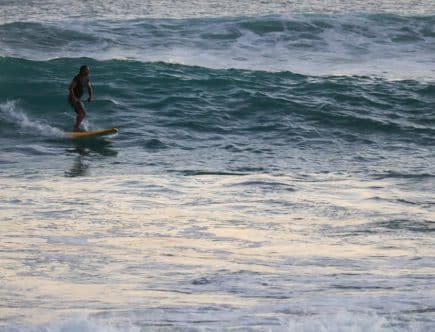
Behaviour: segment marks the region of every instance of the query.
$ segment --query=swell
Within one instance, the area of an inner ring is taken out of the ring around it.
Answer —
[[[66,102],[66,90],[70,80],[82,63],[89,63],[97,101],[90,105],[89,119],[91,126],[112,126],[117,123],[133,135],[144,131],[165,132],[194,137],[201,135],[256,135],[269,139],[317,139],[340,138],[346,141],[381,141],[386,138],[425,145],[433,144],[435,135],[435,116],[433,110],[435,99],[435,89],[433,84],[414,81],[390,81],[365,77],[314,77],[285,72],[274,73],[261,71],[231,70],[220,70],[163,63],[147,63],[120,60],[100,61],[89,59],[60,59],[40,62],[13,58],[0,58],[3,74],[0,78],[0,88],[3,93],[0,121],[0,128],[10,128],[12,118],[25,121],[24,115],[37,121],[44,121],[56,128],[66,128],[64,123],[70,123],[75,116]],[[16,112],[23,112],[24,116],[18,117]]]
[[[217,69],[231,68],[272,71],[288,71],[311,75],[375,75],[393,78],[418,78],[433,79],[435,75],[435,16],[403,16],[387,14],[344,14],[330,15],[309,14],[305,15],[220,18],[174,19],[94,20],[69,20],[61,22],[18,22],[0,25],[0,55],[38,60],[68,57],[72,58],[91,56],[99,60],[128,59],[145,62],[158,61],[200,66]]]
[[[197,17],[256,16],[260,14],[266,14],[285,15],[289,13],[299,14],[308,13],[326,13],[330,14],[345,13],[392,13],[406,15],[426,15],[435,13],[435,6],[432,0],[419,0],[418,3],[407,0],[385,0],[364,2],[344,0],[321,1],[315,0],[296,1],[278,0],[271,2],[257,0],[245,2],[231,0],[207,1],[202,0],[178,2],[174,8],[174,0],[148,0],[145,6],[142,0],[75,2],[73,7],[62,0],[52,0],[48,2],[41,0],[34,0],[30,2],[11,0],[3,0],[0,4],[0,22],[31,21],[37,22],[58,21],[65,21],[78,18],[86,19],[103,18],[107,20],[155,18],[162,17],[175,19]]]

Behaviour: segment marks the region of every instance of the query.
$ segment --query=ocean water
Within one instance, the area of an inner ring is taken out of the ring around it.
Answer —
[[[85,2],[0,0],[0,331],[435,331],[435,2],[431,1],[219,1],[91,1]],[[118,127],[119,135],[77,140],[65,139],[63,132],[72,128],[75,115],[66,101],[68,85],[82,63],[90,66],[95,95],[84,124],[87,129]]]

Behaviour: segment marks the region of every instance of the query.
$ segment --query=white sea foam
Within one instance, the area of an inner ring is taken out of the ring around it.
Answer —
[[[348,14],[344,15],[287,15],[252,18],[238,18],[167,20],[147,19],[122,21],[74,19],[67,22],[56,22],[18,26],[4,26],[1,55],[39,60],[62,58],[90,57],[100,60],[124,59],[146,62],[163,62],[219,69],[229,68],[278,72],[287,71],[307,75],[336,75],[341,76],[360,75],[385,77],[393,80],[400,79],[435,80],[435,32],[433,28],[433,18],[403,17],[391,15],[371,15]],[[13,36],[19,31],[21,43]],[[45,36],[48,28],[52,36]],[[42,48],[40,40],[44,41]]]
[[[239,330],[242,319],[242,312],[230,313],[216,313],[216,318],[212,319],[212,313],[206,312],[192,314],[187,308],[185,313],[180,315],[175,309],[172,314],[177,318],[177,322],[172,322],[171,317],[172,310],[168,309],[166,314],[162,313],[166,310],[158,309],[152,309],[148,312],[144,311],[124,311],[120,313],[101,312],[101,318],[96,315],[70,317],[63,320],[56,320],[42,324],[0,327],[0,331],[21,332],[39,331],[44,332],[97,332],[101,331],[108,332],[137,332],[145,330],[156,330],[160,326],[167,326],[171,330],[177,331],[181,330],[190,324],[190,320],[194,319],[198,321],[195,327],[188,329],[194,331],[206,331]],[[373,312],[363,312],[357,313],[344,310],[330,315],[297,315],[289,320],[285,319],[279,319],[270,326],[262,324],[256,325],[254,318],[251,327],[245,326],[243,330],[262,331],[268,331],[335,332],[386,332],[394,330],[399,326],[411,332],[422,332],[426,330],[419,322],[404,322],[387,316],[379,315]],[[166,317],[167,320],[159,320],[159,316]],[[278,314],[275,318],[279,318]]]
[[[11,100],[0,104],[0,117],[2,121],[12,124],[16,125],[20,128],[22,132],[29,134],[35,134],[54,137],[63,137],[64,135],[63,131],[44,122],[40,120],[33,119],[26,114],[19,106],[18,100]]]
[[[119,323],[101,322],[96,322],[89,318],[84,316],[80,317],[72,318],[64,320],[50,322],[42,324],[28,325],[18,325],[14,326],[12,325],[0,326],[0,331],[17,332],[30,332],[34,331],[45,332],[116,332],[120,331],[131,332],[140,332],[140,327],[129,326],[124,323],[121,328]]]

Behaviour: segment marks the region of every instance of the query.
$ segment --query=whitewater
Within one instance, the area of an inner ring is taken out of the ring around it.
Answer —
[[[72,6],[57,0],[10,1],[0,1],[0,331],[429,331],[435,329],[434,257],[435,201],[435,8],[433,1],[338,1],[155,1],[143,2],[134,0],[77,2]],[[67,102],[67,87],[82,64],[89,65],[96,100],[88,104],[84,129],[117,128],[118,135],[73,141],[62,134],[71,130],[76,116]]]

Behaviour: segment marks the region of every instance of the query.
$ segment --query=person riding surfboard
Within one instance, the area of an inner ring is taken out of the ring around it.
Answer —
[[[86,110],[81,98],[83,95],[84,89],[87,88],[88,94],[88,102],[91,102],[93,99],[93,91],[91,83],[89,79],[89,73],[90,71],[88,65],[84,65],[80,67],[79,73],[72,80],[69,86],[69,90],[68,101],[73,108],[77,115],[76,120],[74,127],[74,132],[79,132],[81,123],[86,115]]]

